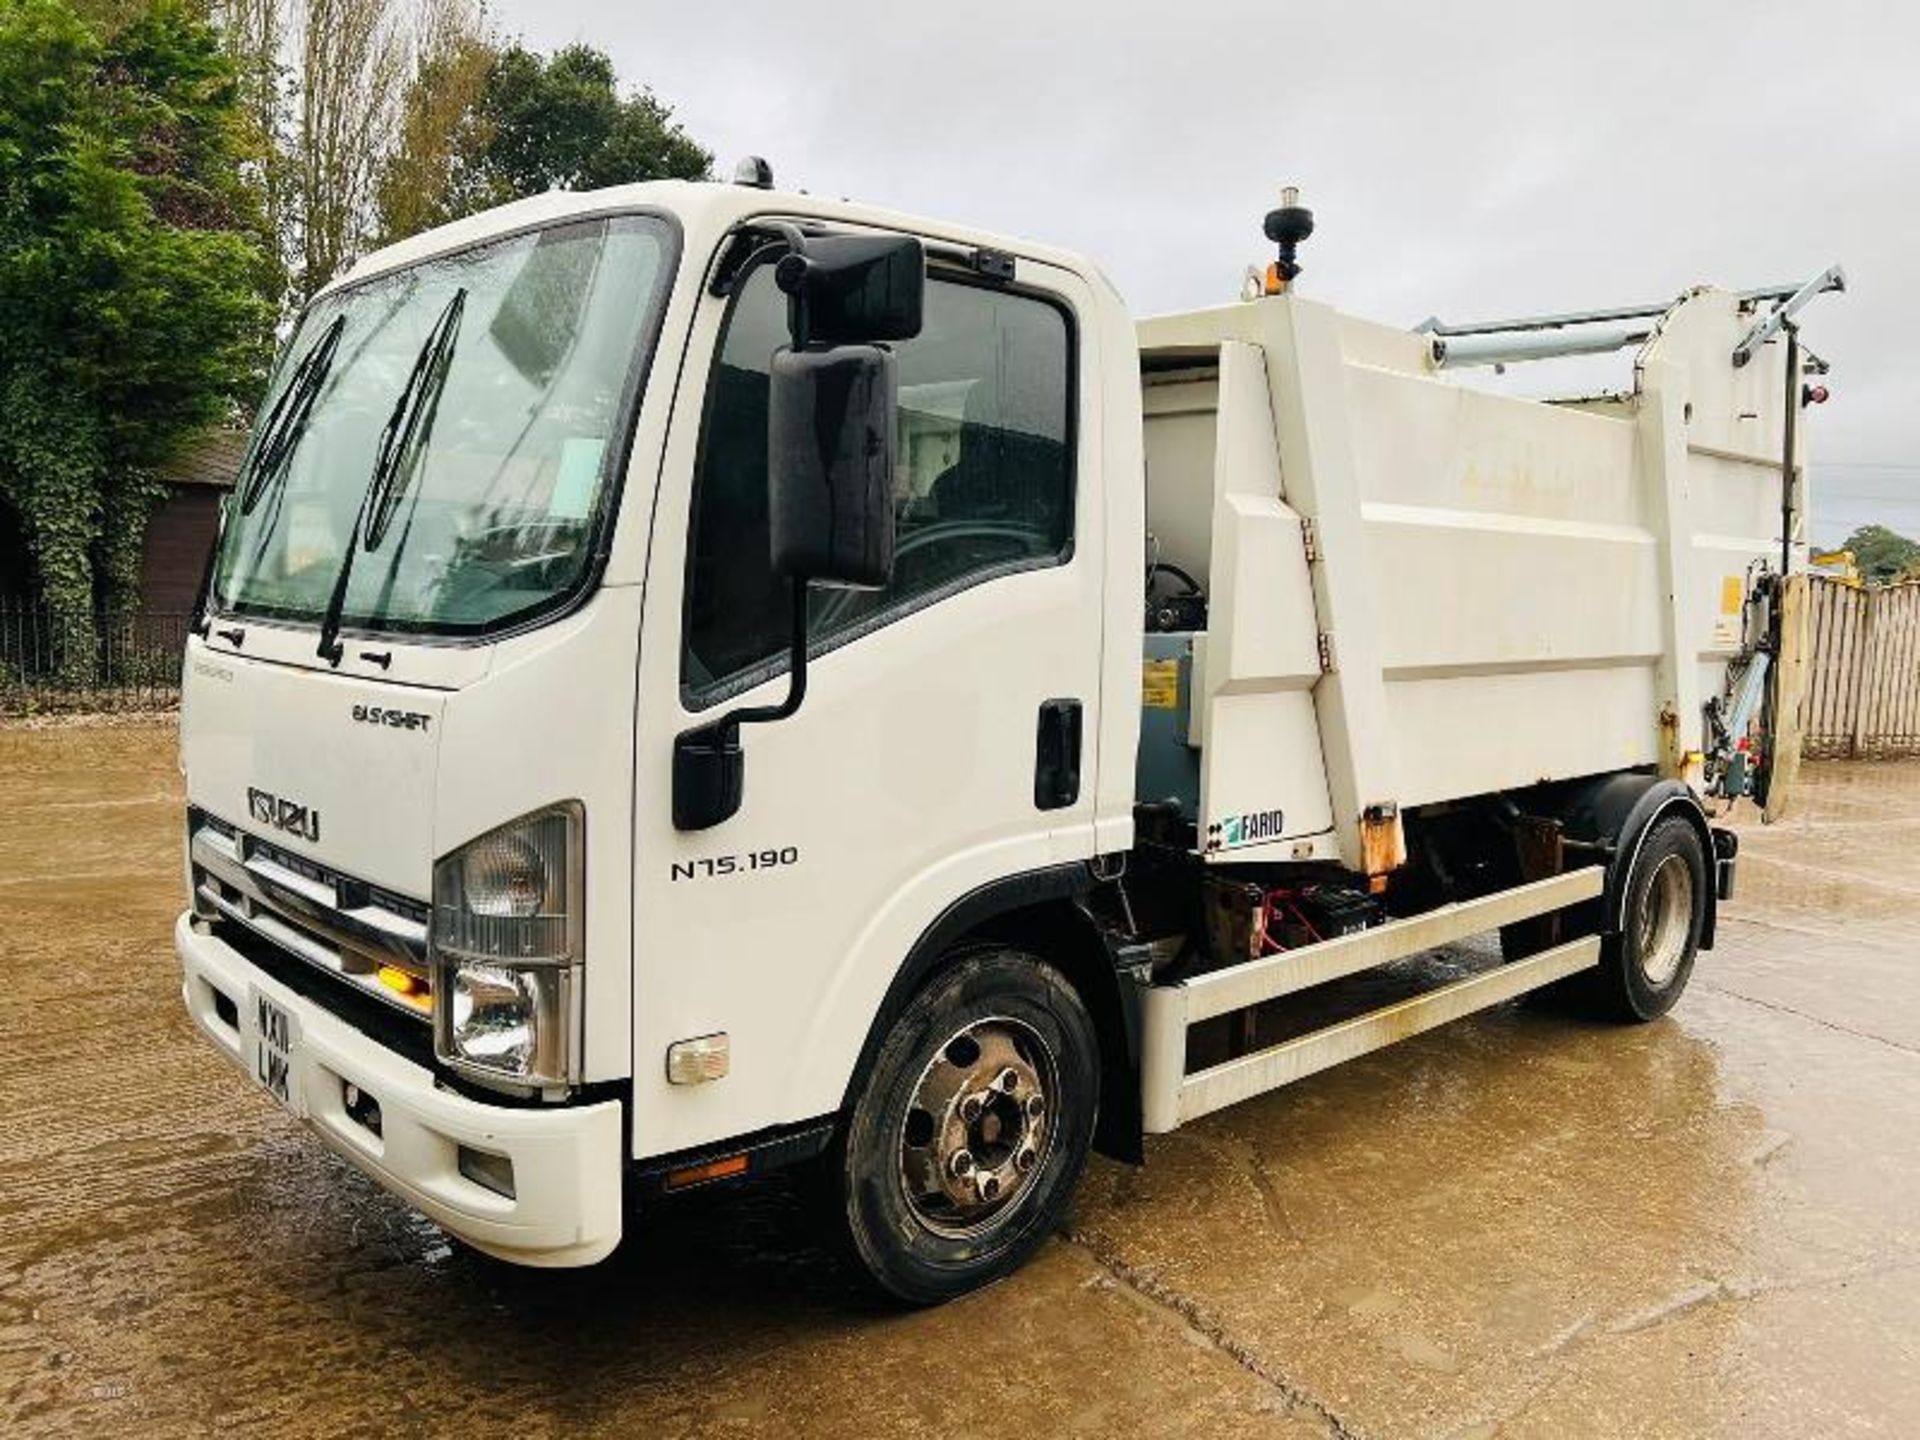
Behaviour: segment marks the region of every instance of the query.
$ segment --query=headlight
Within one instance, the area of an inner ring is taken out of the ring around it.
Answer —
[[[502,832],[477,841],[463,852],[462,877],[465,903],[469,912],[476,916],[525,918],[538,914],[554,879],[549,873],[546,861],[526,838],[512,832]]]
[[[576,1080],[583,913],[583,811],[576,802],[540,810],[480,837],[443,858],[434,869],[433,939],[436,1053],[446,1064],[484,1080],[505,1081],[520,1089],[564,1086]]]

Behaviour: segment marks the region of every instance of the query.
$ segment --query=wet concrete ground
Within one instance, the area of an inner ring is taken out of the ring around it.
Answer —
[[[633,1245],[590,1273],[521,1273],[470,1256],[323,1151],[197,1040],[180,1008],[168,927],[180,905],[180,791],[170,727],[0,732],[0,1433],[476,1434],[1786,1436],[1920,1432],[1920,765],[1813,766],[1799,818],[1747,838],[1740,897],[1675,1016],[1642,1029],[1603,1028],[1536,1008],[1499,1009],[1154,1140],[1144,1170],[1096,1162],[1066,1233],[1013,1281],[933,1313],[877,1310],[809,1240],[800,1204],[784,1189],[682,1203],[646,1215]]]

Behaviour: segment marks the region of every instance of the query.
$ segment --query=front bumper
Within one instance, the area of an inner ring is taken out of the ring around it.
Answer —
[[[295,1109],[328,1145],[398,1196],[477,1249],[511,1262],[541,1266],[586,1266],[604,1257],[618,1245],[622,1230],[622,1120],[618,1101],[546,1110],[488,1105],[437,1087],[432,1072],[401,1057],[276,981],[218,937],[200,930],[189,912],[176,921],[175,944],[183,969],[183,1000],[196,1025],[232,1062],[252,1074],[251,995],[259,992],[296,1017],[290,1089]],[[508,1197],[470,1179],[459,1169],[461,1147],[511,1162],[514,1194]],[[348,1113],[345,1091],[350,1084],[379,1103],[378,1135]]]

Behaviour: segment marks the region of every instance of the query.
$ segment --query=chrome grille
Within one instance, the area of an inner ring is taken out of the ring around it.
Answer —
[[[189,809],[188,840],[195,908],[200,914],[230,919],[287,953],[420,1020],[431,1017],[431,998],[427,951],[428,906],[294,854],[206,812]]]

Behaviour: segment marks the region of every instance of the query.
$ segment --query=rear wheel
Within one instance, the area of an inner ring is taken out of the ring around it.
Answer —
[[[838,1220],[853,1254],[879,1287],[909,1304],[937,1304],[1009,1274],[1058,1226],[1087,1155],[1097,1108],[1099,1065],[1095,1028],[1077,992],[1057,970],[1020,951],[996,948],[971,952],[940,974],[906,1006],[887,1037],[829,1162]]]
[[[1649,1022],[1670,1010],[1688,984],[1704,926],[1711,884],[1704,848],[1694,824],[1680,815],[1670,815],[1656,821],[1645,836],[1628,877],[1620,931],[1606,940],[1595,987],[1599,1008],[1612,1019]]]

